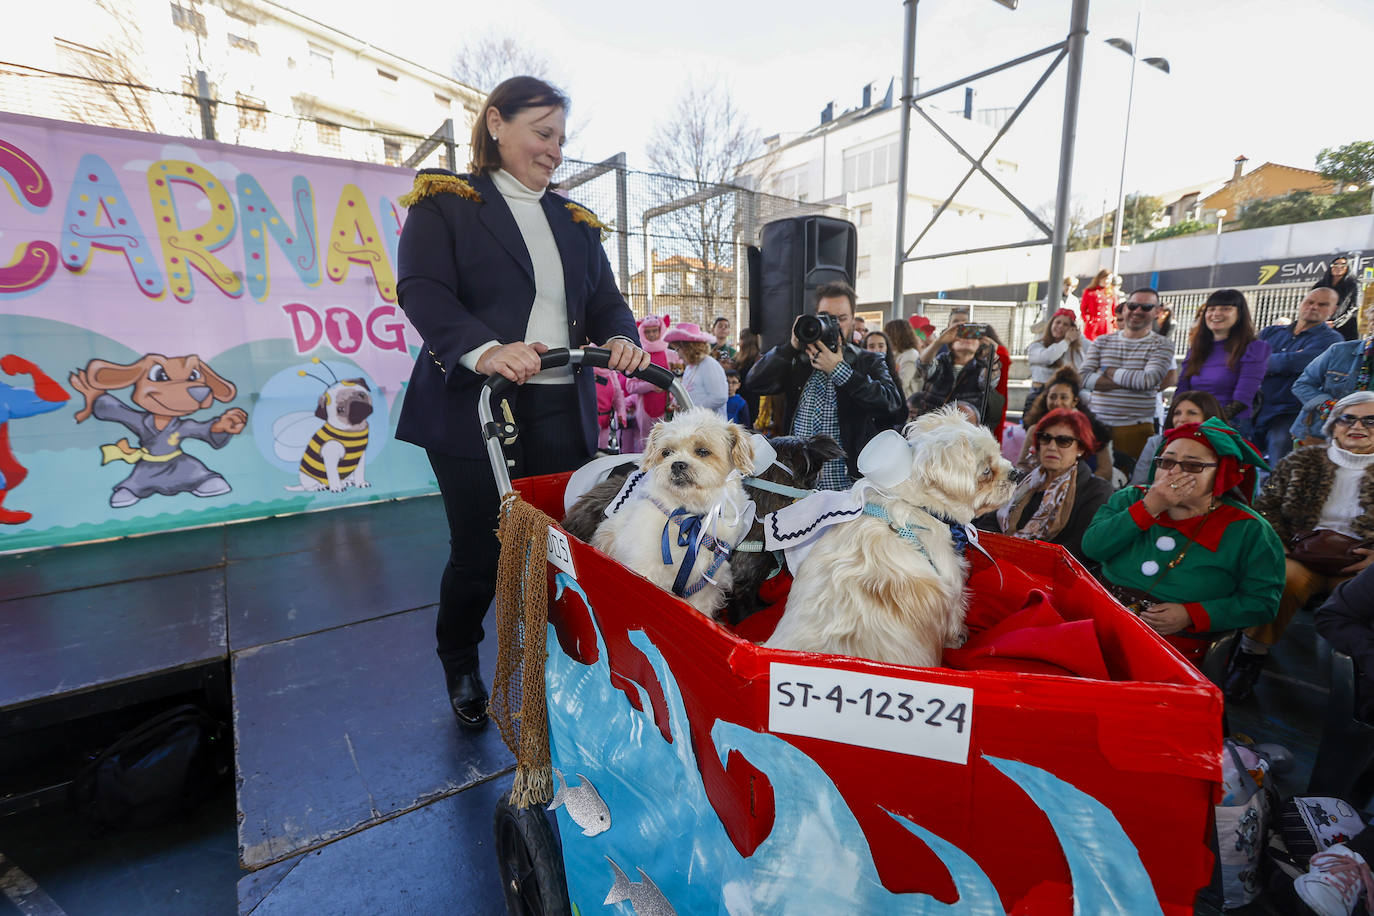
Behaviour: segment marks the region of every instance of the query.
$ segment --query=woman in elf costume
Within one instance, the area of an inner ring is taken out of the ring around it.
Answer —
[[[1192,661],[1199,661],[1214,633],[1268,622],[1275,617],[1285,580],[1284,548],[1270,525],[1249,506],[1257,468],[1269,469],[1253,446],[1223,421],[1213,418],[1199,424],[1186,424],[1168,431],[1146,487],[1128,487],[1116,493],[1096,515],[1083,537],[1084,554],[1100,562],[1103,580],[1119,599]]]

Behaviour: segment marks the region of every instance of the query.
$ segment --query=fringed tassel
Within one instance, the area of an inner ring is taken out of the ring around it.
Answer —
[[[442,193],[452,193],[476,202],[483,202],[480,193],[467,181],[455,175],[450,174],[422,173],[416,176],[412,190],[400,196],[397,201],[402,206],[408,208],[420,200]]]
[[[532,767],[517,766],[510,793],[511,804],[518,808],[525,808],[535,805],[543,805],[551,801],[554,793],[552,766],[547,765]]]

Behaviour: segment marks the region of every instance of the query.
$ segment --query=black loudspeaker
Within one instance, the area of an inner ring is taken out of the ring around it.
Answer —
[[[853,285],[857,258],[857,229],[851,222],[824,216],[803,216],[774,221],[763,226],[760,252],[757,261],[750,259],[750,328],[760,335],[763,350],[787,341],[795,317],[814,309],[816,289],[826,283],[841,282]]]

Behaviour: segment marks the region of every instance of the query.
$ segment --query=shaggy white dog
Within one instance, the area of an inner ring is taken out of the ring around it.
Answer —
[[[651,429],[638,475],[633,475],[606,511],[609,517],[597,528],[591,544],[712,618],[724,605],[732,579],[727,557],[752,522],[752,506],[744,492],[741,476],[753,473],[753,446],[747,431],[706,408],[693,408]]]
[[[805,651],[839,654],[913,666],[937,666],[943,647],[961,645],[965,637],[967,561],[953,545],[950,526],[939,517],[967,526],[978,515],[1004,504],[1013,492],[1012,467],[987,429],[967,422],[955,406],[921,416],[905,428],[910,454],[910,476],[888,487],[866,485],[864,514],[823,530],[797,570],[783,617],[765,646]]]

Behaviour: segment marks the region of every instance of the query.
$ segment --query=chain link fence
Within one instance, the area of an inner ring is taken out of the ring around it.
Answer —
[[[731,184],[714,184],[627,168],[621,154],[599,163],[565,159],[554,178],[558,192],[593,211],[609,227],[604,244],[620,288],[639,318],[651,312],[708,327],[716,316],[728,316],[736,329],[746,324],[749,282],[746,249],[758,243],[762,226],[776,219],[819,214],[848,218],[845,208],[776,197]],[[54,71],[0,62],[0,110],[96,125],[182,137],[207,138],[248,147],[415,168],[438,167],[465,170],[469,155],[463,127],[452,136],[351,126],[316,117],[308,108],[285,114],[245,96],[219,99],[216,85],[188,76],[178,89],[154,88],[133,81]]]

